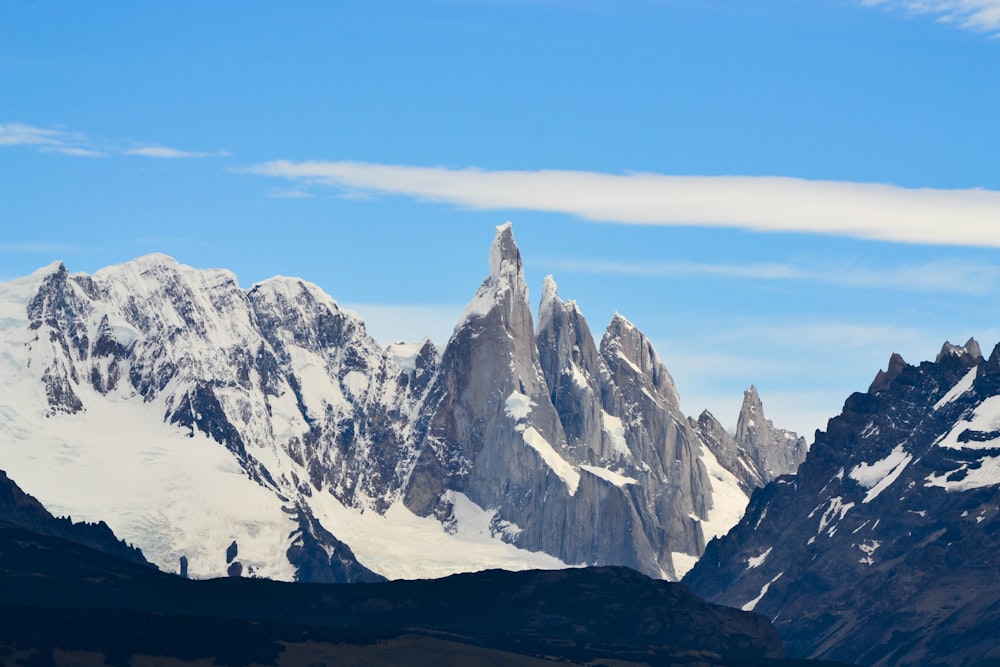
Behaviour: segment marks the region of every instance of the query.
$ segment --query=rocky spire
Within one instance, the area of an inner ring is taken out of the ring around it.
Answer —
[[[964,359],[968,362],[974,363],[983,357],[979,344],[975,339],[970,337],[966,343],[961,346],[952,344],[946,340],[940,351],[935,359],[935,363],[940,363],[942,359],[948,356],[957,356]]]
[[[735,439],[738,445],[754,462],[763,482],[768,482],[784,474],[794,473],[805,458],[808,448],[806,440],[791,431],[774,427],[773,423],[765,416],[762,403],[756,387],[752,385],[744,393],[744,399],[737,423]]]

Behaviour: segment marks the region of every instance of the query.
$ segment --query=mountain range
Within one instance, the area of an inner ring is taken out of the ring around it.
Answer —
[[[764,614],[772,620],[791,654],[871,665],[987,665],[1000,663],[1000,645],[996,629],[1000,620],[1000,492],[1000,344],[985,359],[975,339],[961,346],[946,343],[935,360],[913,366],[894,354],[866,391],[850,395],[842,410],[817,437],[796,476],[783,477],[755,491],[743,519],[723,538],[713,541],[684,582],[708,600]]]
[[[707,412],[692,420],[682,414],[674,381],[647,336],[617,313],[598,342],[575,302],[561,299],[554,279],[545,279],[535,321],[511,224],[497,227],[485,277],[443,350],[428,341],[381,346],[366,332],[362,319],[307,281],[277,276],[244,290],[229,271],[192,269],[162,255],[150,255],[91,274],[71,273],[58,262],[0,288],[0,467],[54,513],[107,524],[161,569],[200,578],[233,575],[316,582],[350,582],[431,577],[493,567],[516,569],[594,565],[624,565],[652,577],[677,580],[695,563],[709,541],[737,523],[754,489],[796,469],[808,451],[805,440],[768,422],[755,388],[748,389],[734,436]]]
[[[617,313],[597,341],[575,302],[562,299],[554,279],[546,278],[534,314],[510,224],[497,227],[486,276],[443,350],[428,341],[381,346],[366,333],[363,321],[307,281],[277,277],[243,290],[228,271],[192,269],[162,255],[146,256],[87,276],[57,263],[0,287],[0,469],[0,615],[0,655],[91,646],[73,627],[89,627],[121,656],[156,648],[183,660],[211,656],[223,663],[274,662],[301,650],[373,660],[356,642],[385,642],[398,663],[418,654],[533,665],[541,658],[706,664],[796,664],[782,657],[882,666],[1000,664],[995,628],[1000,620],[1000,344],[985,358],[977,341],[944,345],[934,361],[911,365],[894,353],[865,392],[853,393],[812,444],[769,422],[755,386],[748,388],[732,433],[708,412],[684,417],[673,380],[647,336]],[[141,646],[115,640],[111,629],[132,624],[159,640]],[[356,587],[287,588],[257,579],[364,584]],[[197,634],[198,657],[176,643],[178,632]],[[718,608],[662,581],[683,578],[683,584]],[[227,654],[232,643],[246,642],[247,654]],[[436,578],[439,583],[378,581]],[[183,582],[223,576],[232,582]]]

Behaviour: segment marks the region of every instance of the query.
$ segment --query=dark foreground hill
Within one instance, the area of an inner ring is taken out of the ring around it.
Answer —
[[[654,580],[624,568],[595,568],[513,573],[496,570],[432,580],[343,585],[297,584],[239,578],[195,581],[160,573],[65,540],[0,521],[0,663],[7,665],[134,665],[465,664],[532,665],[553,664],[748,665],[819,664],[786,660],[776,633],[764,617],[708,604],[680,585]]]

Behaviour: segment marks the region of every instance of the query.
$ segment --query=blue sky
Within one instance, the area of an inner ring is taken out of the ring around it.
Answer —
[[[495,226],[511,219],[535,300],[545,274],[554,274],[563,298],[577,300],[598,338],[616,309],[650,335],[677,382],[686,413],[709,407],[724,424],[733,425],[744,388],[755,383],[774,422],[811,435],[897,351],[912,363],[934,357],[942,342],[977,337],[988,352],[1000,337],[996,296],[1000,282],[1000,0],[406,0],[275,3],[6,2],[0,3],[0,280],[14,278],[61,258],[72,271],[91,271],[156,250],[196,267],[229,267],[246,286],[275,274],[302,276],[361,313],[382,342],[428,334],[442,344],[484,275]]]

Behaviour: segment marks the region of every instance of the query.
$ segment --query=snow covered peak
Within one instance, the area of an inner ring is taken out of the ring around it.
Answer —
[[[515,241],[512,230],[512,223],[508,222],[496,228],[496,235],[490,253],[489,263],[491,276],[499,278],[514,274],[521,274],[522,268],[520,254]]]
[[[530,329],[530,311],[528,290],[524,278],[522,260],[512,232],[512,226],[509,222],[496,228],[497,232],[491,248],[489,258],[490,274],[480,286],[456,325],[455,332],[459,331],[468,321],[483,317],[496,308],[500,308],[506,321],[517,319],[528,321]]]
[[[317,285],[299,278],[277,275],[253,285],[250,292],[265,299],[280,300],[289,304],[323,304],[331,310],[343,313],[354,320],[361,321],[360,315],[353,311],[341,307],[338,302]]]
[[[21,280],[26,280],[33,281],[37,279],[43,278],[54,273],[61,272],[66,272],[66,268],[62,260],[56,260],[49,264],[36,270]]]
[[[100,284],[113,285],[120,297],[125,298],[130,294],[147,298],[161,298],[171,294],[180,298],[179,304],[193,293],[211,292],[217,289],[232,293],[241,292],[236,275],[226,269],[199,269],[181,263],[169,256],[161,253],[152,253],[122,263],[103,268],[93,274],[92,279]],[[86,274],[74,274],[78,279],[87,280]],[[178,288],[186,294],[172,294]]]
[[[180,269],[186,269],[195,270],[181,264],[174,258],[162,253],[151,253],[130,260],[123,263],[109,266],[98,270],[94,275],[95,280],[108,276],[114,276],[126,273],[144,273],[168,270],[173,271]]]

